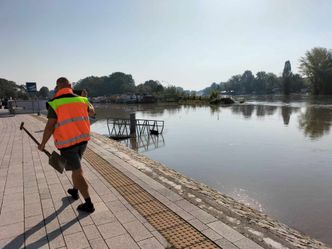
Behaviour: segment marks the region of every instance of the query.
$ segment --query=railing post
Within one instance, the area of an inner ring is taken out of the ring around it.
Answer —
[[[136,120],[135,113],[131,113],[130,116],[130,136],[132,137],[136,137]]]

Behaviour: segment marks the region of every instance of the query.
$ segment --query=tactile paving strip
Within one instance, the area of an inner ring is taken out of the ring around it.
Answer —
[[[92,150],[87,148],[84,158],[86,160],[126,199],[146,220],[158,230],[173,247],[171,248],[182,249],[216,249],[220,247],[200,232],[190,224],[163,204],[124,174]]]

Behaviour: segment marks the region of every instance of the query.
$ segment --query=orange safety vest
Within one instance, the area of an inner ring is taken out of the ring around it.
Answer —
[[[55,112],[57,116],[57,122],[53,134],[55,146],[59,149],[66,148],[82,142],[90,140],[90,125],[88,113],[88,107],[89,103],[87,98],[75,95],[71,88],[62,88],[57,92],[52,100],[47,103]]]

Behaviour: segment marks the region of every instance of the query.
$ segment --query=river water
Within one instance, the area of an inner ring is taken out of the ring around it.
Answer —
[[[238,200],[264,212],[290,226],[315,238],[332,245],[332,136],[331,132],[332,118],[332,97],[326,97],[318,100],[307,97],[300,97],[288,99],[273,97],[250,98],[244,104],[215,107],[203,105],[199,106],[189,105],[100,105],[96,106],[97,112],[97,121],[92,124],[92,130],[101,134],[109,135],[105,117],[128,117],[129,113],[136,112],[136,118],[159,120],[165,120],[165,128],[162,135],[156,136],[143,136],[138,139],[135,147],[139,152],[172,168],[196,180],[204,183]],[[121,142],[131,147],[135,146],[126,140]]]

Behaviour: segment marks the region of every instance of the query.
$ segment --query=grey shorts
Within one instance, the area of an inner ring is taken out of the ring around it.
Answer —
[[[61,155],[66,161],[65,169],[68,171],[76,170],[81,168],[81,161],[83,154],[86,149],[87,145],[87,143],[83,143],[66,149],[61,150]]]

